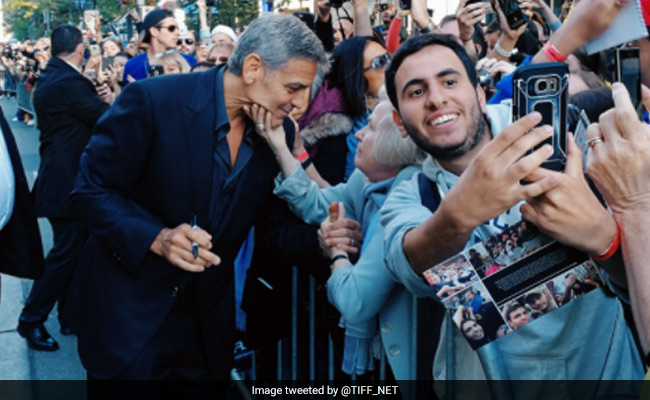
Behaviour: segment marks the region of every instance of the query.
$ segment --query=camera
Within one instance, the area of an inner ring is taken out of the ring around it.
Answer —
[[[378,4],[380,12],[384,12],[384,11],[388,10],[388,4],[386,3],[382,3]]]
[[[489,69],[485,67],[484,67],[479,70],[477,75],[479,83],[482,87],[487,88],[494,88],[494,81],[493,77],[489,74]]]
[[[343,0],[330,0],[330,4],[332,8],[341,8],[343,4]]]

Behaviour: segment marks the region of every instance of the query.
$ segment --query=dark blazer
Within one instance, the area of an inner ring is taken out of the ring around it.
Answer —
[[[206,353],[213,378],[228,379],[233,350],[234,332],[234,294],[233,261],[252,225],[271,231],[277,229],[267,217],[273,214],[266,210],[279,167],[270,149],[252,129],[248,133],[253,143],[253,153],[237,179],[226,185],[221,193],[232,193],[232,200],[214,213],[209,221],[216,139],[216,83],[219,69],[214,68],[206,72],[153,78],[129,84],[111,108],[100,120],[80,162],[80,171],[73,193],[73,207],[91,235],[83,251],[73,282],[74,304],[85,305],[77,328],[80,359],[90,374],[100,378],[113,378],[131,362],[155,332],[173,304],[175,294],[191,280],[195,282]],[[172,228],[188,222],[193,211],[197,216],[199,226],[206,228],[213,238],[213,251],[221,257],[222,264],[198,274],[186,272],[149,251],[150,246],[163,227]],[[291,142],[294,134],[292,122],[286,120],[287,141]]]
[[[32,198],[30,194],[19,152],[11,130],[0,108],[0,126],[10,156],[15,181],[14,208],[10,219],[0,232],[0,272],[23,278],[37,279],[43,274],[43,252],[39,228],[36,217]]]
[[[55,57],[50,60],[34,91],[34,105],[40,132],[40,164],[37,178],[34,185],[35,206],[39,217],[49,217],[67,218],[73,216],[69,204],[69,197],[78,169],[79,159],[91,136],[93,128],[99,117],[110,107],[97,96],[93,83],[64,61]]]

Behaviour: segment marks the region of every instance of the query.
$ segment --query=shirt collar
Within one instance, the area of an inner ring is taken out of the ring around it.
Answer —
[[[226,67],[224,66],[218,70],[216,78],[216,122],[215,131],[218,131],[225,126],[228,125],[227,133],[230,128],[225,103],[225,97],[223,81],[224,73]]]
[[[59,58],[63,61],[70,66],[75,70],[80,73],[81,73],[80,68],[70,62],[67,59],[63,58]]]

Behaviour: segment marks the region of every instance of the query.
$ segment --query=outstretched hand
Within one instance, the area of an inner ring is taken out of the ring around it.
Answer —
[[[281,123],[275,130],[271,124],[272,113],[268,111],[258,104],[254,104],[251,106],[244,106],[244,110],[245,112],[255,125],[256,132],[260,135],[275,152],[286,147],[286,134]]]
[[[320,245],[323,252],[326,257],[331,258],[338,254],[358,254],[362,243],[363,237],[360,232],[360,224],[345,217],[345,208],[343,203],[332,202],[329,208],[329,216],[322,223],[318,232]]]
[[[556,186],[543,194],[529,199],[520,209],[524,218],[540,228],[544,233],[565,244],[591,254],[601,254],[606,250],[616,235],[616,224],[613,218],[601,204],[589,187],[583,174],[582,161],[582,153],[574,141],[572,135],[569,135],[566,165],[563,173],[539,168],[526,179],[535,180],[546,178],[557,181]]]
[[[616,82],[613,86],[613,96],[615,108],[604,113],[600,116],[599,123],[590,125],[588,129],[588,136],[591,139],[599,138],[603,141],[595,143],[590,149],[587,160],[587,171],[615,215],[636,210],[650,210],[650,125],[644,123],[639,120],[627,90],[624,85]],[[646,109],[650,109],[650,89],[642,85],[642,99]]]
[[[486,144],[472,161],[446,196],[441,206],[454,216],[458,228],[462,231],[469,232],[486,221],[502,214],[521,201],[529,198],[538,196],[551,189],[556,183],[554,177],[543,177],[533,180],[530,184],[522,185],[520,181],[541,167],[539,166],[553,154],[552,146],[545,145],[530,154],[525,153],[552,135],[552,128],[546,126],[533,129],[541,120],[541,115],[535,112],[509,125],[497,136]]]

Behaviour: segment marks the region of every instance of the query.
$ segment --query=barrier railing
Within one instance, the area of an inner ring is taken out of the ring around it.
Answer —
[[[277,362],[270,368],[275,368],[274,374],[267,371],[261,374],[259,369],[262,364],[268,369],[270,364],[258,362],[259,351],[249,349],[235,354],[235,368],[232,373],[233,380],[254,382],[258,376],[274,376],[279,381],[342,381],[357,382],[356,376],[347,376],[340,371],[340,357],[335,357],[334,343],[329,332],[324,332],[320,328],[323,324],[323,314],[319,309],[325,306],[326,296],[318,296],[316,279],[312,276],[308,276],[294,267],[292,272],[291,295],[291,326],[289,335],[277,342]],[[413,314],[411,348],[401,350],[411,352],[410,375],[421,381],[432,381],[432,347],[435,352],[439,331],[435,331],[441,321],[431,321],[428,315],[422,311],[427,305],[413,296],[412,301]],[[387,380],[387,357],[382,348],[377,373],[373,375],[375,385]],[[433,394],[431,384],[424,384],[403,398],[430,398]],[[428,318],[423,324],[418,323],[420,318]],[[428,331],[421,329],[429,324]],[[304,317],[305,309],[308,315],[306,321]],[[246,391],[245,396],[251,394]],[[365,376],[363,381],[368,382]],[[245,386],[240,384],[239,389]]]
[[[33,116],[35,116],[33,104],[32,90],[27,90],[26,85],[26,80],[18,80],[16,83],[16,89],[17,107],[24,111],[29,113]]]

